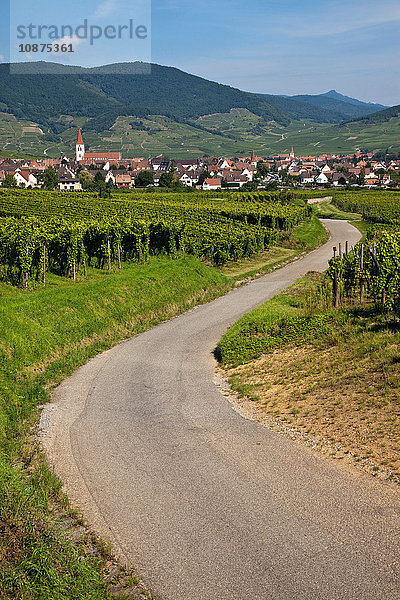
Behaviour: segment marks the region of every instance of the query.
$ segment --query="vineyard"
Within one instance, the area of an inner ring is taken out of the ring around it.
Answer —
[[[381,191],[377,192],[367,191],[360,192],[340,192],[334,195],[334,204],[341,210],[360,213],[365,221],[369,224],[365,241],[356,245],[350,252],[343,252],[338,248],[338,255],[331,260],[328,275],[333,282],[334,303],[338,305],[341,297],[357,297],[362,302],[366,299],[372,300],[378,310],[385,312],[392,311],[400,315],[400,196],[393,192]]]
[[[400,194],[392,191],[371,191],[344,192],[335,192],[333,201],[335,205],[342,210],[349,212],[360,213],[366,222],[384,224],[391,226],[395,226],[400,230]]]
[[[300,201],[293,201],[288,195],[254,194],[230,194],[223,198],[215,198],[203,194],[121,194],[111,199],[102,199],[91,193],[73,194],[59,192],[0,190],[0,279],[27,288],[32,281],[45,283],[47,271],[74,279],[79,272],[86,276],[88,266],[111,270],[114,264],[119,269],[124,261],[146,262],[150,255],[166,254],[172,258],[187,253],[208,261],[215,265],[249,256],[275,244],[283,232],[290,232],[293,227],[310,215],[310,209]]]
[[[400,233],[393,233],[382,231],[375,239],[371,239],[364,243],[359,243],[350,252],[338,255],[331,259],[328,274],[333,282],[333,289],[334,302],[337,307],[341,298],[357,297],[362,303],[367,298],[373,300],[377,309],[384,312],[393,311],[396,315],[400,315]]]

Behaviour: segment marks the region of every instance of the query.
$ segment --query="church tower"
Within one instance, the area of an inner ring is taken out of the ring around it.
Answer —
[[[290,154],[290,158],[295,158],[294,147],[292,146]]]
[[[82,136],[81,130],[79,127],[78,134],[76,145],[76,161],[79,162],[83,160],[84,158],[85,152],[85,148]]]

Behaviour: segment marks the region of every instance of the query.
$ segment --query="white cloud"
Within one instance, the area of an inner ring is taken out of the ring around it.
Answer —
[[[344,34],[371,27],[400,22],[400,6],[398,1],[386,0],[381,0],[378,12],[370,1],[366,0],[361,11],[359,3],[350,3],[346,0],[341,0],[327,5],[319,5],[313,13],[286,15],[284,21],[275,14],[269,24],[276,32],[295,37],[319,37]]]
[[[92,18],[97,19],[101,19],[113,14],[118,8],[118,0],[106,0],[100,4],[95,11],[92,16]]]
[[[57,40],[52,40],[51,44],[58,44],[60,47],[64,44],[68,46],[72,44],[74,53],[66,52],[54,52],[46,56],[51,57],[46,60],[63,64],[67,64],[81,62],[79,56],[76,51],[78,46],[88,41],[87,39],[82,39],[75,35],[71,36],[66,36]]]
[[[51,42],[53,45],[56,44],[62,45],[65,44],[69,45],[72,44],[74,49],[81,44],[87,42],[87,38],[82,38],[78,37],[75,35],[71,36],[65,36],[62,38]]]

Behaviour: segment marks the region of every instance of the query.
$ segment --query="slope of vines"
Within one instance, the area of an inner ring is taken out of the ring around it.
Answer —
[[[140,263],[147,260],[150,254],[166,253],[173,258],[179,253],[188,253],[209,260],[213,265],[249,256],[274,244],[280,231],[289,231],[298,223],[309,215],[309,208],[304,205],[286,202],[256,201],[247,197],[241,202],[233,198],[213,198],[183,194],[137,195],[121,194],[112,199],[101,199],[90,193],[75,194],[70,193],[16,190],[0,190],[0,279],[25,287],[33,280],[45,282],[47,271],[74,278],[77,272],[86,272],[87,265],[111,269],[114,263],[121,269],[121,261],[133,260]]]
[[[349,212],[360,213],[366,222],[395,225],[400,229],[400,194],[395,191],[364,190],[366,191],[351,191],[335,192],[333,201],[336,206],[342,210]]]

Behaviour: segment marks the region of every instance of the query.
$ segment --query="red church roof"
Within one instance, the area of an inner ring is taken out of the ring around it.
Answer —
[[[83,140],[82,135],[80,127],[78,131],[77,146],[78,144],[83,145]]]

